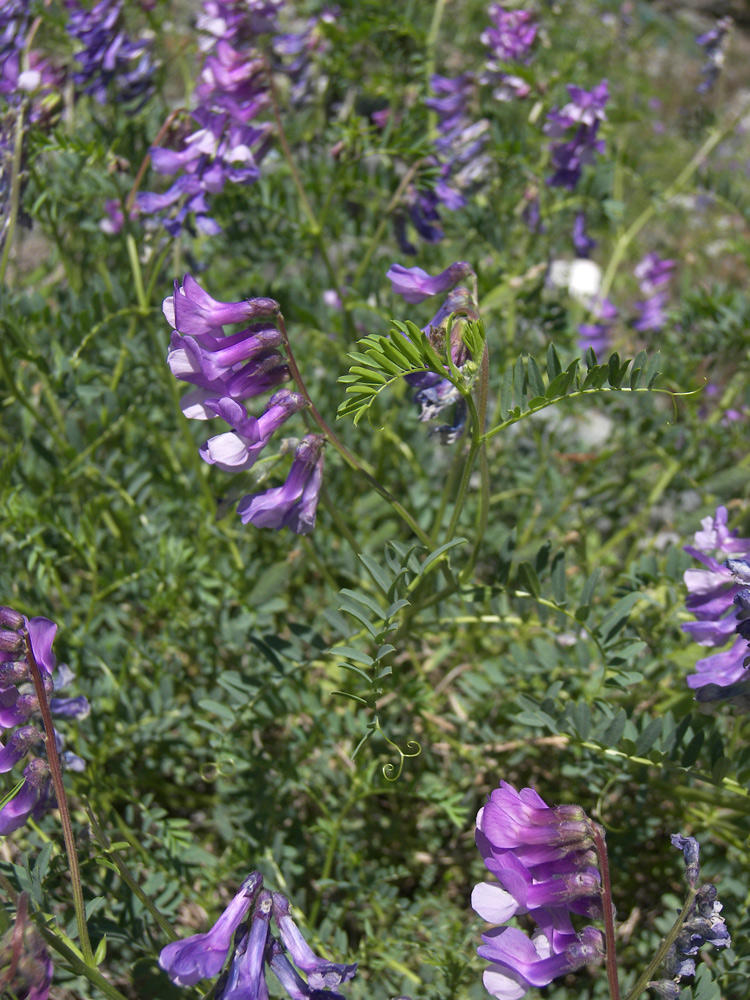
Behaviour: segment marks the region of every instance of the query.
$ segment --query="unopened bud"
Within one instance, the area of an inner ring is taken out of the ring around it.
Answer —
[[[20,629],[24,623],[23,615],[11,608],[6,606],[0,606],[0,627],[15,630]]]
[[[0,629],[0,652],[16,653],[23,651],[23,638],[17,631],[13,631],[6,629]]]

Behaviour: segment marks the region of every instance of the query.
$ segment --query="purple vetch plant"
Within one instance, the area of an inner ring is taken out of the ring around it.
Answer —
[[[90,9],[85,8],[76,0],[66,0],[69,16],[66,32],[81,46],[74,54],[79,67],[73,76],[76,86],[91,96],[100,104],[104,104],[110,96],[127,103],[137,102],[142,107],[153,91],[154,64],[150,53],[152,42],[149,38],[131,39],[122,28],[123,0],[100,0]]]
[[[37,100],[32,104],[28,118],[34,122],[41,113],[39,98],[59,84],[61,75],[37,50],[27,51],[27,37],[31,24],[31,5],[29,0],[5,0],[0,6],[0,96],[11,105],[16,105],[25,97],[32,94]]]
[[[634,328],[641,332],[652,331],[656,332],[662,329],[666,322],[665,308],[669,297],[667,287],[677,262],[673,260],[660,258],[657,254],[652,252],[645,255],[634,270],[634,275],[638,279],[641,292],[645,298],[634,305],[639,315],[633,323]]]
[[[263,876],[257,871],[250,874],[210,931],[168,944],[160,954],[159,965],[177,986],[193,986],[201,980],[217,977],[229,958],[228,968],[218,981],[215,994],[218,1000],[246,1000],[268,996],[265,975],[266,967],[272,971],[292,1000],[339,1000],[340,995],[333,991],[356,975],[357,966],[335,963],[315,955],[291,915],[289,901],[280,893],[273,893],[263,888]],[[281,942],[271,932],[272,921],[276,923]]]
[[[228,184],[249,185],[260,179],[260,166],[272,143],[274,128],[269,116],[273,98],[270,88],[270,72],[286,73],[291,82],[290,101],[303,100],[310,86],[309,56],[319,47],[315,19],[308,21],[300,33],[283,32],[279,19],[286,5],[282,0],[205,0],[197,23],[203,37],[204,60],[195,92],[196,106],[191,112],[192,124],[185,123],[176,138],[176,148],[152,147],[151,160],[154,171],[175,178],[164,193],[140,192],[135,203],[140,213],[158,217],[171,235],[177,235],[191,216],[198,231],[209,235],[218,233],[221,227],[210,214],[210,200]],[[264,52],[267,40],[276,56],[272,66]]]
[[[439,274],[432,276],[419,267],[407,268],[399,264],[393,264],[387,273],[394,291],[410,304],[417,304],[432,296],[448,293],[436,314],[422,330],[429,337],[450,337],[452,362],[460,369],[469,359],[467,350],[461,338],[460,324],[456,324],[450,331],[445,327],[452,315],[457,314],[476,318],[477,311],[475,292],[458,283],[468,278],[476,280],[472,266],[466,262],[455,262]],[[416,390],[414,401],[420,409],[420,421],[432,420],[449,405],[456,404],[452,423],[437,427],[433,431],[445,445],[454,443],[462,435],[466,421],[466,405],[459,392],[450,380],[431,370],[404,375],[405,381]]]
[[[28,916],[29,904],[29,893],[23,892],[18,897],[16,904],[16,915],[14,924],[0,939],[0,994],[20,1000],[48,1000],[53,974],[53,963],[44,940],[35,928]]]
[[[220,417],[230,429],[209,438],[199,449],[204,461],[230,473],[250,471],[274,434],[290,416],[310,405],[305,395],[280,387],[290,374],[289,367],[279,348],[285,342],[278,302],[261,297],[228,303],[215,300],[188,273],[181,284],[175,280],[174,294],[163,301],[163,313],[173,330],[167,360],[174,377],[195,387],[180,400],[183,414],[190,419],[211,420]],[[285,485],[242,497],[237,509],[243,523],[278,529],[285,527],[300,535],[313,531],[322,478],[324,438],[310,433],[298,443]],[[244,403],[275,389],[259,418],[249,414]],[[224,326],[244,326],[238,332],[225,334]]]
[[[701,562],[704,568],[685,570],[684,580],[688,593],[685,607],[697,619],[681,626],[699,644],[712,648],[722,647],[731,641],[729,648],[697,660],[695,673],[687,677],[688,686],[696,691],[696,700],[708,702],[746,696],[745,688],[750,677],[747,669],[750,635],[748,616],[750,606],[750,539],[738,537],[736,533],[729,530],[727,508],[719,505],[714,516],[704,518],[691,546],[685,546],[685,551]]]
[[[704,50],[706,61],[701,69],[701,73],[704,78],[697,88],[697,92],[703,94],[713,89],[723,67],[730,34],[734,22],[731,17],[726,16],[718,19],[713,29],[696,37],[695,41]]]
[[[8,773],[35,751],[39,755],[30,757],[23,771],[23,782],[17,794],[0,809],[0,835],[7,835],[25,824],[30,817],[37,820],[56,805],[49,764],[41,752],[46,737],[33,721],[43,711],[27,654],[25,635],[38,670],[46,702],[53,717],[83,720],[89,712],[89,705],[85,697],[55,698],[50,695],[75,679],[73,673],[63,664],[58,666],[52,648],[57,626],[48,619],[40,617],[28,619],[10,607],[0,607],[0,727],[7,731],[13,730],[0,747],[0,773]],[[81,770],[86,766],[80,757],[68,752],[61,755],[64,765],[73,770]],[[64,739],[55,728],[55,741],[58,754],[63,750]]]
[[[489,6],[488,15],[493,25],[481,34],[481,41],[488,49],[487,70],[481,80],[494,86],[493,95],[499,102],[527,97],[531,86],[522,78],[507,69],[528,64],[531,60],[531,52],[537,36],[538,28],[533,12],[523,10],[506,10],[502,3],[494,3]]]
[[[571,921],[571,913],[589,918],[602,918],[601,880],[595,844],[602,833],[578,805],[549,807],[531,787],[518,790],[503,780],[477,815],[477,843],[487,868],[497,881],[479,883],[472,893],[472,907],[485,921],[501,925],[484,934],[478,954],[491,963],[484,973],[484,985],[498,1000],[517,1000],[532,987],[543,987],[560,976],[604,959],[604,936],[590,924],[577,933]],[[528,913],[538,927],[531,937],[518,928],[503,924],[513,916]]]
[[[606,119],[605,106],[609,98],[608,84],[606,78],[589,92],[575,85],[568,85],[569,102],[561,108],[554,108],[548,113],[544,131],[553,139],[565,138],[564,142],[553,142],[549,149],[554,172],[547,182],[550,186],[559,186],[571,191],[576,188],[585,165],[593,163],[597,153],[602,154],[605,148],[604,140],[598,137],[599,127]]]
[[[666,978],[649,982],[645,984],[666,1000],[679,997],[681,979],[695,974],[695,958],[700,948],[707,944],[717,948],[731,947],[731,939],[724,919],[721,915],[722,905],[718,900],[716,886],[710,883],[700,884],[699,843],[694,837],[673,834],[670,839],[673,846],[682,851],[685,862],[685,877],[689,888],[688,897],[678,920],[660,950],[664,952],[662,972]]]

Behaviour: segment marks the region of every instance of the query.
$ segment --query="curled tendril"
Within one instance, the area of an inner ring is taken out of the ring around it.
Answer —
[[[236,773],[236,761],[230,757],[226,757],[216,761],[206,762],[201,769],[200,775],[202,780],[210,783],[220,777],[233,777]]]
[[[399,755],[399,761],[397,765],[392,762],[385,764],[382,769],[383,776],[389,781],[397,781],[402,772],[405,759],[419,756],[421,752],[421,746],[419,742],[415,740],[408,741],[406,745],[406,752],[403,750],[382,731],[378,725],[378,729],[385,740]]]

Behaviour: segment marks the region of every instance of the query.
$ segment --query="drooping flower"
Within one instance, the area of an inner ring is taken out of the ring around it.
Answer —
[[[177,986],[192,986],[204,978],[212,978],[220,972],[229,954],[233,935],[250,910],[262,886],[262,877],[259,872],[253,872],[247,878],[220,917],[209,931],[169,943],[160,953],[159,964]]]
[[[570,920],[570,912],[593,916],[601,916],[600,881],[593,844],[594,826],[579,806],[549,807],[532,788],[518,790],[503,781],[477,816],[477,844],[487,867],[498,882],[477,884],[472,894],[472,906],[480,916],[492,923],[501,923],[520,913],[529,913],[539,927],[531,939],[516,927],[498,927],[483,936],[484,945],[477,952],[492,963],[483,976],[486,989],[501,1000],[517,1000],[532,986],[545,986],[555,978],[603,957],[603,936],[590,925],[577,935]]]
[[[586,219],[584,213],[580,212],[576,214],[572,234],[572,239],[574,247],[579,258],[588,258],[596,245],[596,241],[587,235],[586,228]]]
[[[287,527],[297,534],[308,534],[313,531],[322,478],[324,438],[319,435],[310,434],[305,436],[297,447],[290,471],[284,485],[246,496],[240,500],[237,510],[243,523],[251,523],[256,526],[279,529]]]
[[[289,902],[281,893],[273,893],[273,915],[279,929],[283,945],[291,956],[292,962],[308,976],[308,985],[314,990],[325,990],[334,989],[354,976],[357,968],[356,964],[347,965],[334,963],[315,955],[291,916]]]
[[[728,517],[726,507],[719,506],[714,517],[703,518],[701,530],[695,533],[694,546],[685,546],[685,551],[701,562],[705,568],[685,570],[684,581],[688,591],[686,607],[697,620],[683,624],[682,628],[701,645],[712,647],[724,646],[735,635],[731,648],[698,660],[696,664],[696,673],[687,677],[687,684],[694,689],[707,689],[697,696],[701,700],[714,700],[714,696],[722,694],[714,688],[728,688],[749,678],[744,662],[748,654],[747,640],[739,630],[738,610],[735,600],[750,581],[750,539],[740,538],[728,529]],[[708,553],[713,552],[730,557],[722,563]]]
[[[239,893],[210,932],[170,944],[161,951],[160,964],[178,986],[194,985],[200,979],[218,975],[231,951],[230,965],[216,986],[216,1000],[268,1000],[268,991],[265,976],[266,965],[273,972],[292,1000],[344,1000],[330,989],[353,977],[358,967],[330,962],[315,955],[290,916],[289,902],[283,895],[262,889],[263,878],[259,872],[253,872],[245,881]],[[276,921],[282,936],[283,945],[270,933],[271,920]],[[308,974],[307,982],[302,977],[298,969]],[[288,959],[286,947],[298,968]],[[249,922],[244,919],[250,914]]]
[[[386,275],[391,280],[393,292],[402,296],[408,304],[418,304],[428,297],[446,292],[457,284],[462,279],[473,273],[473,269],[469,263],[460,261],[452,264],[437,275],[432,276],[419,267],[407,268],[399,264],[392,264]]]

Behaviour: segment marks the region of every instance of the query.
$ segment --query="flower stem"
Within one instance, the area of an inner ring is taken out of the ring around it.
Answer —
[[[487,527],[490,502],[489,473],[489,466],[487,452],[487,445],[483,435],[486,420],[489,385],[489,354],[487,345],[485,345],[479,376],[479,388],[477,406],[477,417],[479,425],[480,443],[479,451],[480,473],[481,479],[477,515],[476,536],[473,548],[468,562],[461,573],[459,578],[463,583],[468,580],[476,564]]]
[[[636,1000],[647,986],[658,968],[664,960],[675,941],[681,929],[684,922],[691,913],[697,892],[696,888],[690,887],[685,902],[673,926],[662,942],[652,960],[627,995],[625,1000]]]
[[[592,824],[592,831],[602,879],[602,900],[606,947],[606,968],[611,1000],[620,1000],[620,994],[617,964],[615,929],[611,884],[604,830],[600,824]]]
[[[10,193],[9,197],[10,207],[7,226],[5,227],[4,240],[0,262],[0,285],[4,284],[11,246],[19,209],[21,166],[24,128],[24,104],[20,103],[16,117],[14,150],[11,170]]]
[[[278,139],[302,207],[308,219],[310,230],[317,245],[332,284],[344,308],[344,314],[348,324],[352,322],[346,305],[346,294],[339,282],[337,274],[330,259],[323,235],[322,229],[306,192],[294,159],[282,121],[278,96],[272,69],[268,57],[263,56],[271,101],[271,107],[276,126]]]
[[[299,391],[307,401],[310,413],[329,441],[351,468],[358,472],[377,493],[387,501],[413,531],[423,544],[431,550],[435,548],[434,542],[408,511],[403,506],[382,484],[363,468],[359,461],[349,451],[325,420],[313,402],[298,368],[291,346],[282,313],[278,312],[277,319],[287,355],[290,371]]]
[[[45,732],[45,743],[52,782],[56,796],[73,892],[73,900],[80,944],[83,959],[87,966],[96,967],[87,928],[84,900],[78,860],[69,809],[64,786],[61,763],[57,748],[53,721],[40,669],[37,663],[28,631],[25,627],[22,631],[26,657],[43,721]]]

